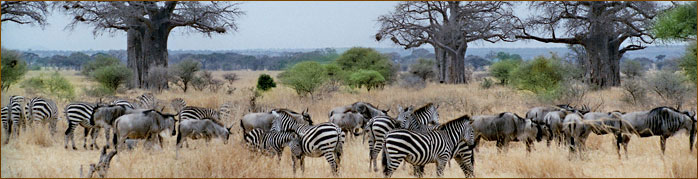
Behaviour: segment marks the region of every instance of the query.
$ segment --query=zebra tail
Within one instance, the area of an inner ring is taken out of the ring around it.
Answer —
[[[119,146],[117,144],[118,142],[117,135],[117,131],[114,131],[112,139],[113,144],[115,149]]]
[[[176,148],[178,148],[182,138],[181,123],[178,127],[179,133],[177,133]]]
[[[383,168],[385,172],[388,168],[388,164],[389,156],[387,152],[386,142],[384,141],[381,151],[383,156],[381,160],[381,163],[383,167]]]

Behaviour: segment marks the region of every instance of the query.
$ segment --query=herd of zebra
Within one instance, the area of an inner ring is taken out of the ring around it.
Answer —
[[[509,142],[520,141],[525,143],[527,151],[531,152],[534,142],[546,140],[549,147],[552,141],[568,146],[571,153],[579,153],[585,150],[585,141],[592,132],[598,135],[613,134],[616,140],[616,147],[619,159],[622,144],[627,159],[627,146],[632,135],[643,137],[660,136],[662,154],[665,150],[666,139],[682,130],[689,132],[689,147],[692,152],[696,133],[696,112],[680,111],[670,107],[658,107],[648,111],[624,112],[591,112],[585,105],[580,109],[567,105],[536,107],[529,110],[523,117],[511,112],[505,112],[494,115],[471,116],[465,115],[444,123],[439,122],[438,104],[429,103],[418,108],[397,106],[397,117],[391,117],[388,110],[382,110],[365,101],[334,108],[329,112],[328,122],[314,124],[307,109],[300,113],[287,109],[274,109],[268,112],[246,113],[239,122],[245,146],[251,150],[281,158],[284,148],[290,148],[294,175],[298,164],[303,172],[305,157],[324,157],[330,165],[333,174],[338,174],[346,138],[363,136],[364,141],[368,138],[369,152],[369,170],[378,171],[377,158],[382,155],[383,176],[388,177],[405,161],[413,166],[413,175],[423,177],[425,164],[436,163],[436,176],[442,176],[445,167],[454,158],[466,177],[474,177],[474,154],[480,140],[496,141],[498,149],[505,149]],[[84,149],[99,148],[96,143],[97,134],[104,127],[106,142],[100,160],[101,167],[93,165],[91,171],[104,171],[117,150],[106,156],[106,149],[112,145],[116,150],[126,145],[130,148],[140,139],[163,146],[161,132],[171,130],[173,136],[177,136],[176,147],[178,151],[188,139],[204,139],[221,138],[226,144],[234,126],[224,127],[221,115],[230,115],[230,104],[226,103],[217,109],[188,106],[182,98],[171,99],[170,104],[176,114],[163,114],[164,106],[149,92],[138,97],[136,103],[120,99],[107,104],[94,104],[83,102],[74,102],[67,105],[64,110],[68,127],[65,133],[65,149],[72,141],[72,149],[76,149],[72,134],[78,125],[85,127]],[[52,100],[40,97],[31,98],[24,106],[24,96],[11,96],[7,106],[2,107],[2,123],[6,137],[5,143],[33,121],[48,124],[52,136],[56,131],[56,124],[59,118],[57,105]],[[87,135],[93,139],[88,148]],[[110,133],[113,137],[110,143]]]

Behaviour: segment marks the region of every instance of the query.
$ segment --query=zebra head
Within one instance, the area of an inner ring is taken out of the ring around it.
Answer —
[[[303,117],[303,120],[307,122],[309,125],[313,125],[313,122],[310,115],[308,111],[309,109],[307,108],[301,113]]]
[[[413,106],[410,106],[406,108],[402,108],[399,104],[398,106],[398,117],[396,118],[399,124],[401,124],[403,128],[407,128],[409,124],[408,125],[409,121],[412,121],[413,115],[412,115],[414,111]]]

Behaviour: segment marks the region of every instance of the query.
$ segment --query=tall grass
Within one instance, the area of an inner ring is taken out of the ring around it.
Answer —
[[[216,139],[208,143],[204,141],[190,141],[190,148],[181,148],[179,158],[175,159],[175,138],[165,131],[164,149],[142,149],[143,141],[136,150],[120,152],[113,160],[107,177],[332,177],[328,163],[322,158],[306,158],[304,171],[293,174],[288,148],[284,153],[281,160],[249,152],[242,145],[238,121],[248,110],[249,100],[253,94],[248,88],[253,87],[259,74],[266,73],[276,76],[277,72],[237,71],[241,78],[232,85],[238,90],[227,96],[223,90],[217,93],[193,91],[185,93],[175,87],[155,96],[165,102],[177,97],[185,99],[189,105],[216,108],[227,101],[233,104],[233,115],[224,121],[227,126],[233,125],[235,131],[227,145]],[[688,136],[681,134],[668,138],[666,154],[661,156],[658,137],[644,138],[633,136],[629,146],[629,158],[619,160],[615,148],[615,139],[611,136],[599,136],[592,134],[587,141],[588,150],[583,157],[570,159],[566,148],[554,145],[548,148],[544,142],[537,143],[533,152],[527,153],[522,143],[511,143],[507,151],[498,153],[493,142],[482,142],[475,161],[475,177],[696,177],[697,150],[690,152],[688,148]],[[287,108],[298,111],[308,108],[314,122],[327,122],[327,112],[335,106],[346,105],[358,101],[365,101],[385,109],[390,108],[394,117],[397,104],[419,106],[429,102],[440,103],[439,112],[441,120],[446,121],[466,114],[471,115],[492,114],[507,111],[523,115],[531,107],[543,105],[534,95],[499,86],[483,90],[477,82],[466,85],[444,85],[431,83],[425,88],[418,91],[391,86],[370,92],[361,89],[357,94],[340,92],[320,95],[314,100],[298,97],[293,90],[283,86],[272,89],[257,100],[258,105],[276,108]],[[10,143],[0,147],[1,177],[79,177],[81,166],[86,171],[90,163],[96,163],[99,158],[99,150],[88,151],[82,148],[82,127],[78,127],[75,132],[77,151],[63,148],[64,132],[67,127],[62,111],[67,102],[58,101],[62,120],[58,122],[57,133],[52,137],[45,126],[37,125],[22,132],[19,138],[12,138]],[[368,146],[358,138],[352,138],[345,146],[339,177],[382,177],[382,172],[368,172]],[[590,92],[582,103],[594,105],[599,104],[598,111],[620,110],[625,111],[648,110],[638,106],[628,105],[620,100],[623,96],[622,89],[612,88],[607,90]],[[95,85],[79,76],[73,71],[60,71],[79,89]],[[445,169],[445,177],[462,177],[463,173],[454,161]],[[411,169],[403,164],[392,177],[412,177],[409,173]],[[137,90],[125,90],[118,96],[134,98],[147,91]],[[10,94],[24,95],[23,90],[14,87],[2,95],[3,105]],[[435,165],[431,164],[426,167],[426,177],[435,177]],[[78,91],[78,100],[91,102],[98,100],[84,96]],[[105,144],[104,134],[100,133],[97,140],[100,147]],[[696,106],[695,100],[687,101],[687,106]],[[215,77],[220,78],[224,72],[213,72]],[[172,112],[168,103],[165,112]],[[35,75],[33,71],[26,76]]]

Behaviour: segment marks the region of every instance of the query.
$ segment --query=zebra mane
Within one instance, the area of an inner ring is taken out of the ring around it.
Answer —
[[[430,102],[414,111],[413,114],[416,113],[423,113],[430,109],[430,107],[434,105],[434,104]]]
[[[274,109],[271,111],[286,112],[290,114],[297,114],[295,115],[300,114],[292,110],[285,108],[276,108],[278,109]]]
[[[458,118],[447,122],[440,125],[435,129],[437,130],[441,130],[446,129],[454,125],[459,125],[465,122],[468,122],[468,124],[471,120],[470,116],[466,114]]]

